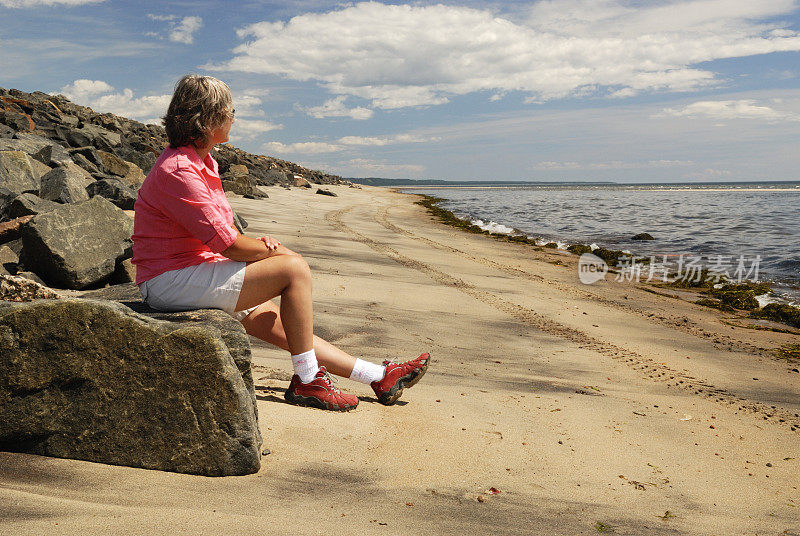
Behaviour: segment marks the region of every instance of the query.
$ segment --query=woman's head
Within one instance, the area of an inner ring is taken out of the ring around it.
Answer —
[[[190,144],[204,146],[209,143],[211,133],[232,117],[232,97],[229,87],[223,82],[211,76],[187,75],[178,80],[167,112],[163,120],[170,146],[174,148]]]

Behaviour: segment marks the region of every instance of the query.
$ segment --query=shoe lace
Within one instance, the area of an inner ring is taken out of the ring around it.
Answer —
[[[324,368],[320,368],[320,373],[321,371],[323,375],[322,380],[329,386],[330,386],[333,391],[338,393],[339,391],[335,384],[337,383],[336,379],[332,377],[328,371]]]

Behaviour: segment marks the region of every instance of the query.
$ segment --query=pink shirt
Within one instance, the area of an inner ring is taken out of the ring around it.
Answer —
[[[228,259],[219,253],[234,243],[238,235],[234,226],[232,210],[224,193],[218,173],[218,163],[209,155],[202,161],[192,146],[185,146],[177,149],[167,148],[162,152],[139,190],[135,208],[132,261],[137,267],[136,285],[140,284],[164,272],[208,262],[215,262]]]

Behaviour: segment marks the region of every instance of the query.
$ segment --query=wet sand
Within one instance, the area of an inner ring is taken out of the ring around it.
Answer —
[[[607,280],[587,287],[577,280],[577,257],[465,233],[435,222],[408,196],[377,188],[330,187],[339,197],[316,196],[313,190],[271,188],[269,200],[232,199],[232,206],[249,221],[248,235],[271,234],[306,257],[314,273],[316,333],[356,355],[372,360],[406,359],[428,350],[434,358],[427,375],[392,408],[379,405],[368,387],[341,378],[338,386],[362,397],[358,409],[344,415],[291,406],[282,400],[292,369],[287,354],[254,341],[253,360],[264,449],[260,473],[243,477],[207,478],[0,452],[0,534],[396,534],[685,534],[748,535],[800,533],[800,373],[794,372],[800,365],[775,358],[773,349],[798,341],[797,335],[736,327],[749,323],[672,297],[672,291]]]

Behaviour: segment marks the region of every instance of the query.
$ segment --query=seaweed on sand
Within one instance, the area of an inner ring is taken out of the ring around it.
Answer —
[[[524,235],[518,234],[511,235],[500,233],[493,233],[474,224],[469,220],[460,218],[456,216],[450,211],[436,205],[439,203],[446,200],[442,198],[422,194],[418,194],[424,198],[414,203],[426,208],[430,214],[437,218],[440,222],[463,230],[471,233],[488,235],[494,238],[508,242],[521,243],[529,245],[536,246],[536,241]]]
[[[591,253],[592,251],[591,247],[587,245],[583,244],[574,244],[567,247],[567,251],[579,256],[585,253]]]
[[[770,320],[782,323],[796,327],[800,327],[800,308],[795,307],[787,304],[774,303],[770,303],[759,309],[754,310],[750,314],[751,317],[756,318]]]
[[[800,344],[788,344],[783,346],[777,350],[777,354],[778,358],[787,360],[791,362],[800,361]]]
[[[711,297],[702,299],[695,302],[700,305],[716,308],[726,311],[741,310],[747,310],[751,311],[759,308],[759,303],[755,296],[771,293],[771,286],[767,283],[763,283],[746,281],[741,283],[730,284],[724,283],[719,287],[713,286],[703,292]]]

